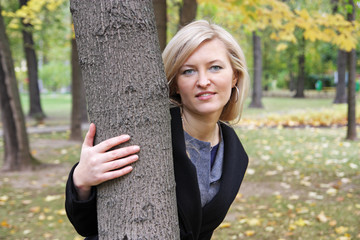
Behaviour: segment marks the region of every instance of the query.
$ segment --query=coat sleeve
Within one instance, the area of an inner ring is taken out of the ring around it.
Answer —
[[[96,195],[96,188],[94,187],[92,188],[90,198],[84,201],[78,200],[77,192],[74,185],[73,180],[73,173],[77,163],[70,172],[66,186],[66,192],[65,207],[67,215],[70,221],[74,227],[77,232],[81,235],[86,237],[96,235],[98,234],[97,225],[97,218]]]

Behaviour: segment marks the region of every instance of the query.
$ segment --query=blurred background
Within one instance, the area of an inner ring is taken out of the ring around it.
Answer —
[[[224,27],[237,39],[245,54],[252,84],[241,122],[234,127],[248,152],[250,159],[250,166],[239,194],[224,223],[216,230],[213,239],[360,239],[360,145],[358,138],[360,119],[359,95],[360,87],[360,64],[359,55],[360,19],[359,15],[360,1],[352,0],[323,0],[319,1],[301,0],[153,0],[161,51],[178,29],[195,19],[206,19]],[[68,173],[72,165],[77,162],[84,132],[88,125],[85,99],[70,10],[69,1],[61,0],[0,0],[1,13],[0,30],[0,55],[1,59],[0,78],[1,114],[0,137],[0,239],[81,239],[67,220],[64,209],[64,188]]]

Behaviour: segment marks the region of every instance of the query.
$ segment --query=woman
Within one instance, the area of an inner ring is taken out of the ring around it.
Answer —
[[[170,108],[172,120],[171,125],[174,164],[179,220],[181,239],[210,239],[214,230],[223,220],[238,191],[246,170],[248,162],[248,158],[234,130],[224,122],[237,122],[240,117],[249,82],[244,56],[242,50],[232,36],[221,27],[202,20],[191,23],[179,31],[169,43],[163,53],[163,59],[170,92],[170,100],[178,106]],[[90,239],[97,239],[96,190],[95,186],[103,182],[126,175],[133,170],[131,164],[138,160],[139,146],[131,146],[109,151],[112,147],[128,141],[130,137],[125,135],[109,139],[93,147],[95,131],[95,125],[91,124],[83,145],[79,162],[70,173],[66,189],[66,208],[68,216],[77,231]]]

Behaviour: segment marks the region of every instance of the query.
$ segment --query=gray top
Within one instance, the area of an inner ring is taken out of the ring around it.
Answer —
[[[194,138],[184,131],[185,141],[187,154],[194,165],[196,169],[200,192],[201,197],[201,201],[202,207],[209,203],[218,192],[220,187],[220,181],[222,173],[223,160],[224,150],[224,144],[222,134],[220,129],[221,138],[213,166],[211,168],[211,152],[212,148],[210,142],[205,142]]]

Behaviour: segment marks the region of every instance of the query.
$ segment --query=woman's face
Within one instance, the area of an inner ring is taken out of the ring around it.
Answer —
[[[237,81],[228,56],[227,50],[223,42],[217,38],[212,40],[203,42],[183,64],[177,76],[177,93],[180,94],[184,113],[188,113],[198,115],[203,115],[216,114],[219,118],[224,107],[230,98],[231,90],[235,85]]]

